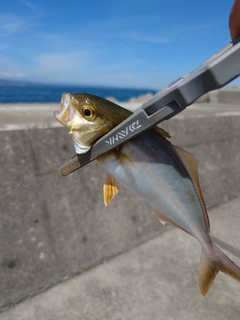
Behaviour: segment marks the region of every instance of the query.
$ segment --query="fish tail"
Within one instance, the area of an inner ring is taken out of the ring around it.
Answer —
[[[199,273],[199,288],[202,295],[205,296],[219,271],[221,271],[226,274],[230,276],[240,282],[240,268],[223,253],[218,247],[211,243],[210,249],[207,253],[202,247],[201,260],[200,259]]]

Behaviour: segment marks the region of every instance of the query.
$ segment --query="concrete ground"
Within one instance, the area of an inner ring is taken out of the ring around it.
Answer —
[[[111,320],[119,319],[155,320],[159,319],[170,320],[174,319],[181,320],[209,320],[213,319],[224,320],[228,319],[235,320],[239,319],[240,305],[240,283],[221,273],[216,278],[210,290],[204,299],[200,294],[198,288],[198,267],[200,256],[200,247],[194,239],[180,230],[166,225],[165,232],[119,255],[112,259],[81,274],[63,282],[38,295],[28,299],[9,309],[4,311],[0,315],[0,320],[84,320]],[[240,225],[240,197],[232,200],[209,211],[213,240],[230,258],[240,265],[240,251],[239,247],[240,237],[239,229]]]

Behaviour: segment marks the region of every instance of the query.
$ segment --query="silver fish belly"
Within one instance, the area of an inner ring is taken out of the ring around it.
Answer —
[[[209,242],[208,229],[206,219],[203,212],[203,208],[189,173],[177,153],[172,144],[155,131],[149,131],[122,146],[120,150],[120,154],[124,154],[135,165],[122,165],[121,158],[116,152],[111,154],[103,160],[99,159],[100,162],[111,175],[122,185],[127,189],[148,202],[154,209],[161,212],[175,224],[189,233],[193,236],[200,242],[202,246],[206,247]]]

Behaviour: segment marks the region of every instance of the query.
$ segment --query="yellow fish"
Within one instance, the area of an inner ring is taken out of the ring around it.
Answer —
[[[200,292],[205,296],[218,272],[221,271],[240,281],[240,268],[225,255],[212,241],[209,234],[210,226],[208,216],[199,184],[196,161],[193,155],[171,144],[169,140],[169,134],[162,129],[156,127],[144,133],[114,150],[101,156],[96,160],[108,171],[104,188],[104,201],[106,206],[119,191],[121,185],[148,202],[152,207],[162,223],[172,223],[194,237],[200,243],[202,250],[199,271],[199,284]],[[131,115],[131,112],[109,101],[87,93],[79,94],[64,93],[62,97],[60,110],[55,112],[56,119],[71,131],[76,153],[84,153],[88,151],[96,140]]]

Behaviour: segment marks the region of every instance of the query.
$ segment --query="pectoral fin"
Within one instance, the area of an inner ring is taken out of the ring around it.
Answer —
[[[192,179],[197,194],[202,207],[205,219],[206,225],[208,232],[210,229],[210,224],[209,219],[204,201],[202,194],[198,176],[197,163],[196,159],[193,155],[178,147],[174,146],[174,147],[185,166],[188,172]]]
[[[118,194],[119,190],[119,186],[115,178],[113,177],[108,173],[107,172],[106,179],[105,183],[103,187],[103,191],[104,203],[106,207],[110,201]]]

